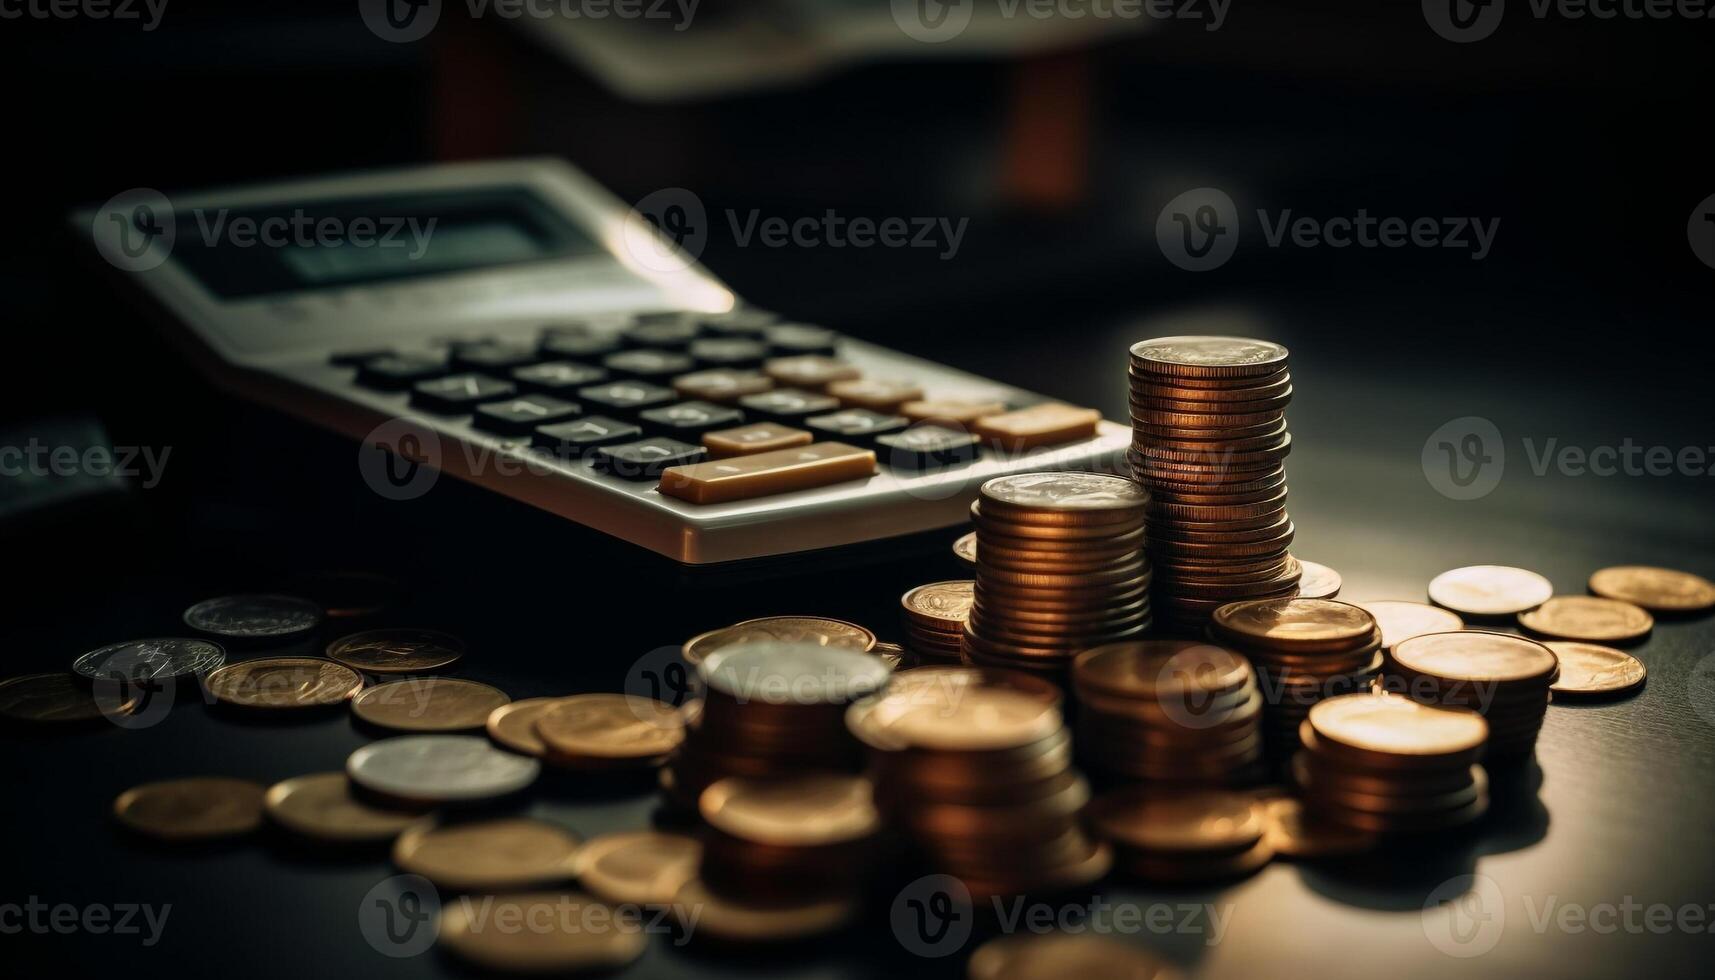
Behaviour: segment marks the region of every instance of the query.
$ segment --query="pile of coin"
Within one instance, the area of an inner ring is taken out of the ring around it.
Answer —
[[[1243,785],[1262,776],[1263,742],[1260,729],[1264,705],[1250,662],[1230,650],[1196,641],[1150,640],[1103,645],[1080,654],[1072,665],[1072,686],[1080,707],[1076,729],[1080,759],[1087,769],[1118,779],[1198,784]]]
[[[683,644],[681,654],[686,664],[694,669],[717,650],[759,642],[801,643],[867,652],[875,651],[878,638],[872,631],[856,624],[830,618],[809,616],[771,616],[744,621],[698,634]]]
[[[1545,644],[1516,635],[1469,630],[1419,635],[1398,643],[1389,653],[1385,684],[1388,689],[1425,704],[1471,708],[1480,713],[1489,725],[1485,763],[1491,767],[1529,760],[1547,708],[1551,687],[1559,677],[1558,658]]]
[[[978,902],[997,896],[1077,889],[1098,881],[1111,866],[1111,851],[1086,835],[1079,817],[1091,794],[1088,784],[1071,766],[1071,738],[1062,721],[1059,690],[1048,682],[1016,672],[975,668],[927,667],[900,672],[886,695],[853,705],[846,717],[851,730],[870,750],[877,807],[906,839],[929,872],[957,876]]]
[[[1254,665],[1265,704],[1263,730],[1268,752],[1277,763],[1284,763],[1297,751],[1301,723],[1316,703],[1333,696],[1368,690],[1382,667],[1382,634],[1373,615],[1357,605],[1328,599],[1279,598],[1228,603],[1217,608],[1207,630],[1211,638],[1244,654]]]
[[[1478,763],[1490,730],[1482,717],[1472,710],[1426,705],[1382,691],[1334,697],[1315,706],[1303,724],[1303,749],[1292,762],[1292,776],[1308,812],[1335,823],[1374,834],[1422,833],[1459,827],[1478,818],[1488,809],[1487,774]]]
[[[808,770],[855,773],[861,766],[864,753],[843,722],[847,706],[883,690],[892,671],[880,659],[863,652],[811,644],[768,641],[722,647],[697,665],[703,698],[686,706],[684,735],[661,774],[661,785],[668,801],[694,812],[705,789],[727,777],[768,777],[796,775]]]
[[[1022,474],[987,480],[971,510],[979,536],[973,602],[963,636],[963,656],[971,664],[1038,671],[1062,678],[1072,657],[1088,648],[1141,635],[1151,625],[1150,568],[1143,551],[1146,494],[1133,482],[1117,476],[1075,472]]]
[[[758,779],[733,776],[716,782],[701,794],[698,811],[705,824],[700,875],[704,886],[732,900],[764,905],[776,905],[855,895],[874,864],[883,821],[873,802],[873,787],[866,777],[844,774],[806,773],[784,778]]]
[[[1211,881],[1249,874],[1266,865],[1274,857],[1265,812],[1258,798],[1246,793],[1196,789],[1164,790],[1154,787],[1131,787],[1099,797],[1089,808],[1089,821],[1096,834],[1114,846],[1117,868],[1129,875],[1149,882],[1184,883]]]
[[[907,646],[922,663],[957,663],[960,659],[962,637],[974,600],[974,580],[954,580],[918,586],[905,593],[901,600],[903,628]]]
[[[1295,595],[1301,570],[1287,550],[1293,536],[1283,462],[1291,447],[1284,411],[1293,394],[1286,348],[1269,342],[1236,337],[1182,336],[1141,341],[1131,348],[1130,373],[1133,442],[1128,455],[1134,478],[1150,491],[1149,549],[1156,571],[1154,597],[1158,618],[1170,631],[1198,632],[1216,608],[1230,601]]]

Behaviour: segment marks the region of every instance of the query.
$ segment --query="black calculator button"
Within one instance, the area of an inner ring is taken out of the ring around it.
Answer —
[[[543,336],[539,349],[541,356],[586,361],[597,360],[620,349],[619,341],[612,335],[579,331],[550,331]]]
[[[690,342],[688,353],[701,366],[711,368],[733,368],[738,369],[757,368],[769,356],[770,350],[766,344],[756,340],[737,338],[709,338]]]
[[[746,412],[766,420],[779,422],[783,424],[801,425],[806,418],[836,410],[839,406],[838,400],[828,395],[787,388],[781,388],[739,398],[738,403]]]
[[[649,311],[633,314],[632,323],[638,325],[672,324],[691,321],[697,314],[682,310],[661,310],[659,311]]]
[[[804,419],[804,424],[822,439],[846,442],[867,443],[880,435],[905,429],[909,423],[904,417],[884,414],[865,409],[847,409],[827,414],[814,416]]]
[[[687,318],[681,318],[676,320],[638,323],[620,332],[622,343],[629,347],[682,350],[701,334],[701,329],[697,321]]]
[[[483,342],[474,344],[454,346],[451,353],[451,363],[454,369],[459,371],[499,373],[540,360],[534,347],[515,343],[493,342]]]
[[[655,437],[633,442],[597,448],[592,455],[596,470],[624,479],[633,480],[657,479],[666,468],[699,462],[707,458],[708,450],[704,447],[665,437]]]
[[[337,366],[352,367],[359,366],[365,362],[377,358],[391,355],[393,351],[389,348],[370,349],[335,352],[329,358],[329,363]]]
[[[762,339],[763,331],[779,322],[777,314],[757,309],[739,309],[720,314],[703,315],[698,319],[705,332],[711,336],[756,339]]]
[[[678,352],[649,348],[641,348],[611,354],[602,359],[602,364],[616,376],[647,380],[664,380],[690,371],[696,364],[689,355]]]
[[[643,410],[669,404],[677,400],[677,396],[672,389],[642,381],[619,381],[582,388],[577,391],[579,400],[604,413],[623,418],[634,419]]]
[[[532,434],[532,444],[546,449],[561,459],[575,459],[598,447],[635,440],[642,436],[642,431],[638,426],[624,421],[603,416],[590,416],[537,427]]]
[[[577,404],[546,395],[532,394],[477,406],[474,415],[474,425],[479,428],[505,434],[526,434],[538,427],[568,420],[578,415],[581,410]]]
[[[483,375],[465,373],[417,383],[413,388],[412,403],[432,411],[448,414],[464,414],[480,403],[509,397],[516,392],[516,386],[509,382]]]
[[[446,374],[449,370],[446,360],[440,356],[421,354],[386,354],[363,362],[359,367],[357,382],[367,387],[394,391],[407,389],[416,384]]]
[[[966,464],[975,460],[979,452],[979,437],[965,431],[944,426],[919,424],[902,431],[888,432],[876,437],[877,454],[879,461],[895,468],[907,470],[929,470]]]
[[[689,401],[647,410],[640,413],[641,422],[648,428],[677,438],[694,439],[713,429],[729,428],[744,423],[744,413],[735,409],[705,402]]]
[[[832,330],[805,324],[779,324],[766,329],[763,334],[773,353],[784,356],[804,354],[815,354],[833,356],[837,351],[839,335]]]
[[[554,361],[517,368],[511,373],[511,377],[526,389],[553,394],[573,392],[578,388],[606,381],[609,373],[603,368],[567,361]]]

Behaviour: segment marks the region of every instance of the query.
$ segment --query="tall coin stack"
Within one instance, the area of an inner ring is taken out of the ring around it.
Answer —
[[[962,637],[974,599],[974,580],[954,580],[927,584],[912,589],[901,596],[902,622],[907,647],[923,663],[957,664],[960,660]]]
[[[978,536],[973,605],[963,635],[963,657],[972,664],[1036,671],[1062,679],[1072,658],[1084,649],[1141,635],[1151,626],[1150,569],[1143,551],[1146,493],[1129,479],[1101,474],[1044,472],[1002,477],[986,481],[971,509]]]
[[[1196,641],[1154,640],[1111,644],[1085,651],[1073,661],[1072,686],[1080,707],[1076,728],[1079,756],[1086,768],[1117,780],[1212,785],[1241,785],[1257,781],[1262,774],[1263,742],[1260,729],[1263,703],[1250,662],[1229,650]]]
[[[1130,380],[1133,441],[1128,457],[1135,479],[1149,490],[1149,552],[1155,568],[1155,609],[1164,629],[1187,634],[1199,633],[1215,608],[1230,601],[1295,595],[1300,568],[1287,551],[1294,532],[1286,507],[1287,491],[1283,461],[1292,446],[1284,411],[1293,394],[1285,347],[1244,337],[1180,336],[1141,341],[1131,348]]]
[[[1491,767],[1527,761],[1534,753],[1536,739],[1546,713],[1551,685],[1559,676],[1558,658],[1548,646],[1525,637],[1486,631],[1467,630],[1418,635],[1400,642],[1390,651],[1385,687],[1426,704],[1472,708],[1482,714],[1490,727],[1484,763]]]
[[[1218,607],[1207,630],[1211,639],[1243,653],[1255,667],[1265,706],[1263,731],[1268,753],[1278,765],[1287,762],[1298,749],[1300,726],[1315,704],[1330,697],[1369,690],[1382,668],[1381,632],[1372,614],[1358,606],[1336,600],[1286,598],[1234,602]]]
[[[760,778],[798,774],[806,770],[857,772],[864,753],[843,723],[848,705],[884,689],[891,671],[880,659],[867,653],[806,643],[756,642],[721,648],[697,665],[703,698],[688,706],[685,736],[662,772],[661,785],[669,802],[694,811],[704,790],[721,779],[736,776]]]
[[[1422,833],[1453,828],[1478,819],[1489,807],[1486,771],[1478,763],[1489,731],[1482,717],[1468,709],[1427,706],[1390,693],[1370,692],[1335,697],[1315,705],[1303,723],[1303,748],[1292,761],[1292,780],[1302,794],[1306,811],[1341,825],[1376,834]]]
[[[926,667],[899,673],[886,695],[852,706],[846,718],[853,734],[869,747],[877,806],[912,847],[928,871],[958,877],[978,902],[997,896],[1077,889],[1098,881],[1111,867],[1111,850],[1088,837],[1079,818],[1090,797],[1090,786],[1071,766],[1071,739],[1062,721],[1057,687],[1019,672],[973,668]]]

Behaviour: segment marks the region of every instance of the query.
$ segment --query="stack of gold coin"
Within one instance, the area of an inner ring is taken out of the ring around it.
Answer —
[[[1559,677],[1558,658],[1544,643],[1514,635],[1484,631],[1467,630],[1419,635],[1398,643],[1390,652],[1385,683],[1388,689],[1425,704],[1468,707],[1481,713],[1488,723],[1488,744],[1484,760],[1490,767],[1529,760],[1546,711],[1551,686]]]
[[[685,733],[662,775],[662,786],[669,801],[689,810],[695,809],[704,790],[725,777],[764,777],[797,775],[807,770],[855,773],[862,766],[863,750],[843,724],[847,706],[883,690],[892,671],[878,658],[868,653],[804,643],[753,642],[719,649],[697,665],[703,699],[687,705]]]
[[[1010,671],[973,668],[926,667],[899,673],[886,695],[853,705],[846,718],[853,733],[870,749],[877,807],[910,844],[928,871],[958,877],[979,901],[998,896],[1076,889],[1098,881],[1111,866],[1111,852],[1085,834],[1079,817],[1091,794],[1087,783],[1071,766],[1071,739],[1062,721],[1058,688],[1040,679]]]
[[[1134,477],[1150,492],[1149,552],[1156,571],[1154,597],[1158,619],[1170,630],[1195,634],[1218,606],[1231,601],[1295,595],[1301,569],[1287,552],[1294,530],[1286,509],[1287,491],[1283,461],[1292,446],[1284,411],[1293,394],[1286,348],[1269,342],[1238,337],[1180,336],[1141,341],[1131,348],[1130,371],[1133,442],[1128,456]]]
[[[1303,748],[1292,762],[1292,776],[1309,814],[1371,834],[1421,833],[1461,826],[1479,818],[1488,809],[1487,774],[1478,763],[1490,731],[1482,716],[1465,708],[1430,706],[1382,691],[1333,697],[1314,706],[1303,724]]]
[[[1151,626],[1150,570],[1143,551],[1146,495],[1137,485],[1121,477],[1089,473],[1042,472],[987,480],[971,510],[979,535],[973,603],[963,636],[963,658],[971,664],[1038,671],[1062,678],[1073,656],[1090,647],[1139,636]]]
[[[1266,865],[1274,857],[1267,817],[1261,802],[1252,794],[1202,789],[1165,790],[1153,787],[1131,787],[1101,796],[1090,806],[1089,823],[1096,834],[1114,846],[1117,865],[1123,872],[1146,881],[1172,884],[1211,881],[1249,874]]]
[[[760,904],[797,902],[855,895],[873,864],[883,822],[873,802],[873,786],[868,778],[848,774],[810,773],[767,779],[729,777],[712,784],[699,798],[699,812],[706,825],[699,874],[705,887],[733,900]]]
[[[906,592],[902,598],[902,621],[907,647],[924,663],[957,663],[960,659],[962,635],[974,601],[974,580],[954,580],[923,585]]]
[[[1278,598],[1227,603],[1216,610],[1207,630],[1211,638],[1244,654],[1255,666],[1265,705],[1263,731],[1269,754],[1280,764],[1297,752],[1300,724],[1315,704],[1330,697],[1368,690],[1382,667],[1382,634],[1374,617],[1366,610],[1353,604],[1327,599]]]
[[[1255,782],[1262,774],[1263,742],[1260,730],[1264,704],[1249,661],[1227,649],[1194,641],[1152,640],[1103,645],[1080,654],[1073,663],[1072,686],[1080,707],[1076,730],[1080,759],[1087,768],[1121,781],[1136,780],[1197,784],[1240,785]]]

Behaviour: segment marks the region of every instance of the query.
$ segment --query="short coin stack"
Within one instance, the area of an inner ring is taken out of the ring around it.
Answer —
[[[850,703],[877,693],[886,685],[891,670],[878,657],[862,652],[803,643],[753,642],[718,649],[697,666],[703,694],[700,707],[688,711],[685,735],[662,774],[662,786],[668,800],[686,809],[695,809],[705,788],[729,776],[759,777],[794,775],[810,770],[855,772],[862,763],[862,750],[844,726],[844,712]]]
[[[1116,866],[1124,873],[1146,881],[1168,883],[1204,882],[1248,874],[1267,864],[1273,856],[1265,810],[1259,800],[1250,794],[1210,790],[1165,791],[1155,788],[1134,787],[1101,796],[1089,808],[1089,822],[1096,834],[1116,847]]]
[[[905,593],[901,600],[903,628],[907,647],[924,663],[957,663],[960,659],[962,636],[974,599],[974,580],[954,580],[918,586]]]
[[[854,775],[808,773],[784,778],[756,779],[730,776],[711,785],[699,798],[699,812],[706,825],[700,875],[704,886],[732,900],[767,905],[833,898],[852,898],[874,862],[882,820],[873,803],[870,780]]]
[[[1071,768],[1071,740],[1059,712],[1059,691],[1044,681],[1014,672],[967,668],[928,667],[900,672],[886,695],[854,705],[847,715],[851,731],[869,747],[878,807],[907,839],[928,871],[958,877],[978,902],[997,896],[1076,889],[1098,881],[1111,866],[1111,851],[1086,836],[1079,817],[1091,794],[1087,782]]]
[[[1217,785],[1240,785],[1255,781],[1262,773],[1263,742],[1260,731],[1263,703],[1250,662],[1229,650],[1196,641],[1157,640],[1125,642],[1098,647],[1080,654],[1073,663],[1072,686],[1079,703],[1077,742],[1081,761],[1090,770],[1118,779]]]
[[[1156,570],[1154,600],[1159,620],[1169,631],[1199,632],[1215,608],[1229,601],[1294,595],[1301,569],[1287,552],[1294,530],[1286,509],[1287,491],[1283,461],[1292,446],[1283,411],[1293,395],[1286,348],[1270,342],[1236,337],[1178,336],[1143,341],[1131,347],[1130,370],[1133,441],[1129,455],[1133,476],[1150,491],[1150,554]]]
[[[1533,754],[1536,738],[1547,710],[1550,688],[1559,675],[1558,660],[1549,646],[1523,637],[1493,632],[1468,630],[1425,634],[1402,641],[1390,651],[1386,687],[1424,704],[1467,707],[1480,712],[1488,723],[1488,742],[1484,762],[1490,766],[1527,761]]]
[[[1480,817],[1488,808],[1487,775],[1478,762],[1489,728],[1476,711],[1430,706],[1388,693],[1372,692],[1336,697],[1315,705],[1303,725],[1304,749],[1293,759],[1292,776],[1310,814],[1367,833],[1421,833],[1459,827]]]
[[[1084,649],[1141,635],[1151,625],[1150,570],[1143,552],[1146,494],[1131,481],[1115,476],[1078,472],[1023,474],[987,480],[971,509],[979,538],[973,604],[963,637],[963,657],[972,664],[1028,670],[1063,677],[1071,658]]]
[[[1228,603],[1217,609],[1207,631],[1213,640],[1242,652],[1254,664],[1265,703],[1264,736],[1270,754],[1278,764],[1286,762],[1298,748],[1300,724],[1315,704],[1329,697],[1368,690],[1382,666],[1380,630],[1372,614],[1357,606],[1336,600],[1285,598]]]

